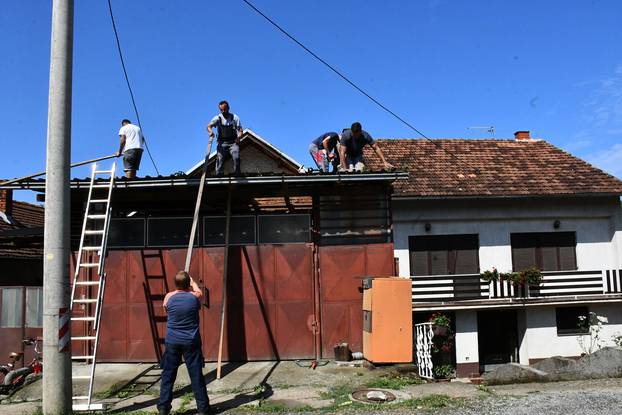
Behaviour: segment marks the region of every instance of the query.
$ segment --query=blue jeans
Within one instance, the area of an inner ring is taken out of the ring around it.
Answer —
[[[160,398],[157,406],[159,410],[163,409],[167,411],[171,411],[171,403],[173,399],[173,387],[181,361],[182,355],[185,361],[197,405],[198,412],[208,413],[210,409],[209,399],[207,393],[205,380],[203,376],[202,369],[204,365],[204,360],[201,349],[201,343],[200,340],[192,344],[185,345],[165,343],[166,348],[161,363],[162,373],[160,393]]]
[[[216,175],[222,175],[224,172],[224,165],[225,159],[227,152],[231,155],[233,166],[234,174],[240,174],[240,162],[239,145],[234,142],[218,142],[217,145]]]

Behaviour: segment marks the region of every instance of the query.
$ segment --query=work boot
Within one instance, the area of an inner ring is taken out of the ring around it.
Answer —
[[[170,410],[164,408],[160,408],[159,411],[159,415],[168,415],[170,414]]]

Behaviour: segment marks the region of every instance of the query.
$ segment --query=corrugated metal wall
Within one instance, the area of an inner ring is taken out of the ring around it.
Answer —
[[[393,244],[379,244],[319,247],[320,304],[314,304],[313,255],[313,244],[259,245],[230,247],[227,314],[224,360],[257,360],[315,358],[315,339],[313,328],[315,309],[320,310],[323,357],[332,357],[334,343],[349,342],[353,350],[361,350],[361,277],[367,275],[388,276],[393,274]],[[172,278],[178,270],[184,267],[185,249],[110,250],[106,266],[107,284],[98,357],[103,361],[156,361],[162,349],[166,317],[161,303],[166,292],[174,289]],[[217,355],[222,289],[223,247],[195,249],[190,273],[205,287],[204,304],[202,314],[202,338],[206,360],[215,360]],[[73,333],[80,333],[81,325],[75,324]]]

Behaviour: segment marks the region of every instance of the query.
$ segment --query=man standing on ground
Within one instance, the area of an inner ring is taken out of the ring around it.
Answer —
[[[139,168],[142,156],[144,144],[144,139],[140,127],[133,125],[129,119],[124,119],[121,123],[122,127],[119,131],[120,141],[119,149],[117,153],[117,157],[123,156],[124,170],[127,178],[136,178],[136,173]]]
[[[312,141],[309,147],[309,151],[314,161],[321,172],[328,172],[328,163],[330,159],[333,166],[333,172],[337,166],[338,156],[336,148],[339,141],[339,135],[335,132],[327,132]]]
[[[211,120],[207,127],[210,138],[214,137],[213,127],[217,127],[218,131],[217,142],[217,151],[216,174],[222,177],[224,170],[224,163],[227,152],[231,155],[235,175],[240,175],[240,169],[239,144],[243,129],[239,117],[234,114],[229,112],[229,105],[227,101],[221,101],[219,104],[220,113]]]
[[[350,171],[362,172],[365,167],[363,157],[363,149],[366,145],[370,145],[381,159],[385,169],[392,169],[394,166],[387,162],[381,150],[370,134],[363,130],[360,122],[354,122],[349,130],[345,130],[342,135],[339,150],[341,163],[339,171]]]
[[[161,378],[160,398],[157,406],[160,415],[166,415],[170,413],[173,396],[173,387],[181,361],[182,355],[186,364],[199,414],[206,414],[210,412],[209,400],[202,371],[204,361],[199,326],[199,312],[201,307],[200,300],[202,293],[199,287],[186,271],[179,271],[175,277],[176,290],[167,294],[164,299],[163,305],[167,313],[167,323],[165,341],[165,350],[161,364],[162,373]]]

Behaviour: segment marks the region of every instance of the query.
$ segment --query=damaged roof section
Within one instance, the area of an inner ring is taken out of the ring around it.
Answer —
[[[504,139],[435,139],[431,142],[424,139],[377,139],[387,160],[399,170],[410,172],[408,180],[395,181],[394,198],[407,197],[426,198],[449,197],[508,197],[594,195],[622,195],[622,181],[543,140],[525,139],[510,140]],[[380,171],[383,165],[372,149],[365,148],[365,158],[372,171]]]
[[[43,207],[24,202],[16,201],[12,200],[12,190],[0,190],[0,258],[40,258],[42,254],[43,235],[44,213]]]

